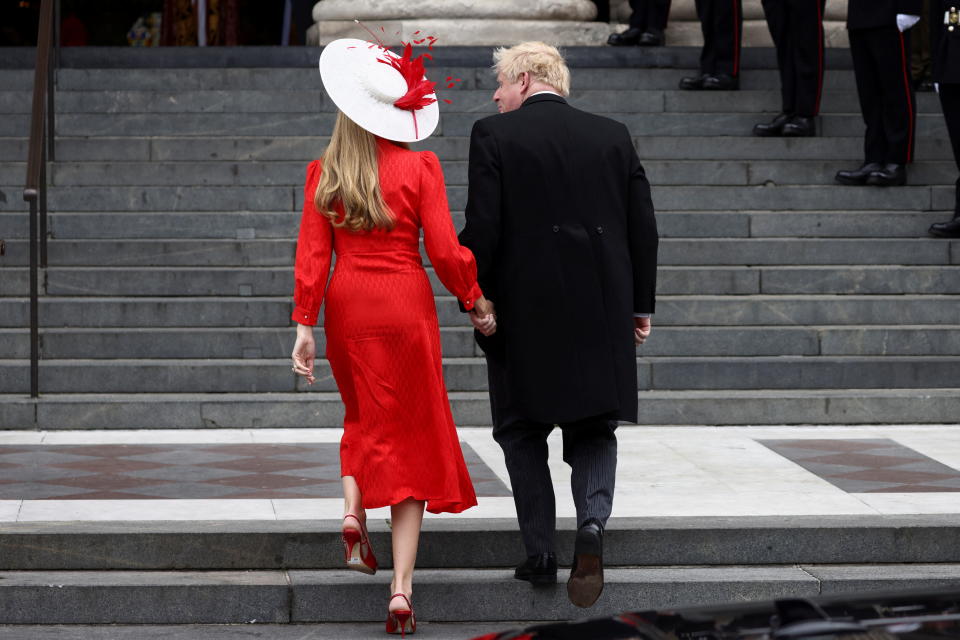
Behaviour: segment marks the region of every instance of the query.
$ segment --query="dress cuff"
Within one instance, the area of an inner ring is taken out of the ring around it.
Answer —
[[[475,283],[465,298],[460,301],[463,307],[467,312],[472,311],[477,300],[483,295],[479,285]]]
[[[312,326],[316,325],[317,321],[318,312],[312,313],[302,307],[296,306],[292,314],[292,320],[297,323]]]

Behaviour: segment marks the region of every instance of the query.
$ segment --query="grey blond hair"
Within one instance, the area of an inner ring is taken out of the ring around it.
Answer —
[[[509,82],[516,82],[520,75],[525,72],[529,73],[532,79],[539,81],[552,87],[564,96],[568,96],[570,91],[570,72],[563,57],[557,48],[543,42],[529,41],[508,48],[500,47],[494,53],[494,69],[498,74],[502,73]]]

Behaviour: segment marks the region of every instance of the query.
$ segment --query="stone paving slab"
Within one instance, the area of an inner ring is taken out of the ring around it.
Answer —
[[[384,623],[330,623],[263,625],[236,624],[230,625],[164,625],[160,626],[142,625],[129,626],[119,625],[32,625],[0,626],[0,635],[6,640],[246,640],[254,639],[287,640],[368,640],[383,635]],[[432,640],[463,640],[514,628],[522,628],[532,623],[515,622],[465,623],[443,623],[418,621],[416,637]]]

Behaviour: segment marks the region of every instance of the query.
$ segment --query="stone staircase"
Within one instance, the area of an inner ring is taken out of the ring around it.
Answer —
[[[26,219],[22,196],[31,71],[0,69],[0,234],[9,249],[0,260],[0,430],[341,426],[342,407],[324,362],[317,385],[307,388],[290,374],[292,264],[306,162],[321,153],[334,115],[312,63],[281,68],[188,67],[171,52],[147,52],[165,60],[151,68],[116,68],[113,60],[59,71],[58,162],[52,167],[50,267],[43,273],[41,399],[28,399]],[[836,187],[832,173],[860,161],[862,129],[849,65],[831,57],[818,139],[764,140],[749,137],[750,126],[775,112],[779,103],[769,50],[746,55],[743,91],[718,94],[676,92],[677,79],[696,66],[696,50],[575,50],[573,104],[628,122],[652,182],[662,238],[660,296],[652,338],[637,355],[643,425],[945,423],[960,416],[960,242],[927,238],[924,229],[952,209],[955,168],[935,96],[919,95],[917,159],[907,188],[887,189]],[[136,523],[132,522],[16,523],[0,525],[0,624],[119,624],[371,621],[358,636],[339,629],[324,637],[371,637],[382,622],[383,579],[363,580],[339,570],[334,521]],[[590,616],[630,609],[911,586],[955,585],[960,573],[957,516],[904,516],[619,519],[609,529],[608,588]],[[428,520],[419,556],[418,613],[424,620],[458,625],[443,637],[471,637],[475,622],[577,617],[560,588],[535,592],[509,578],[520,551],[514,520]],[[438,152],[446,172],[454,220],[462,226],[469,130],[474,119],[492,112],[488,51],[438,51],[434,77],[463,77],[437,135],[422,146]],[[453,299],[437,287],[448,386],[458,426],[490,424],[483,363]],[[371,532],[384,566],[389,563],[386,525],[380,520]],[[567,562],[574,523],[560,522],[561,562]],[[0,627],[3,637],[32,637],[26,627]],[[95,627],[49,631],[94,638]]]
[[[42,326],[41,400],[28,399],[27,219],[20,192],[23,177],[31,74],[24,70],[0,70],[0,234],[8,243],[0,263],[0,429],[339,426],[342,409],[325,361],[319,364],[319,383],[308,389],[290,373],[292,264],[306,162],[321,152],[334,115],[313,68],[67,68],[58,72],[58,162],[52,167],[50,265],[43,275],[40,317]],[[935,95],[918,97],[917,154],[907,188],[848,188],[833,184],[833,173],[860,161],[862,129],[851,71],[837,62],[827,74],[819,138],[757,139],[749,136],[751,125],[777,111],[777,73],[769,68],[746,69],[740,92],[694,93],[675,90],[677,79],[695,64],[695,51],[679,49],[672,68],[630,68],[630,52],[617,52],[616,68],[591,68],[587,53],[574,71],[574,104],[628,123],[652,183],[662,238],[659,301],[652,340],[637,353],[642,424],[829,424],[954,422],[960,408],[960,242],[927,238],[924,229],[952,209],[955,169]],[[454,222],[462,226],[469,131],[474,119],[492,113],[492,77],[479,54],[471,67],[455,54],[456,65],[435,69],[434,75],[464,78],[444,112],[441,131],[422,146],[436,151],[444,164]],[[489,424],[484,365],[453,299],[437,285],[448,387],[458,425]]]

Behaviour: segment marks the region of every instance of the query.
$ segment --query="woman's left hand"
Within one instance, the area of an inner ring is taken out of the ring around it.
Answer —
[[[293,365],[293,371],[298,375],[304,376],[307,380],[308,384],[312,384],[316,381],[313,373],[316,350],[315,340],[313,334],[313,327],[306,325],[298,324],[297,329],[297,338],[294,346],[292,355]]]

